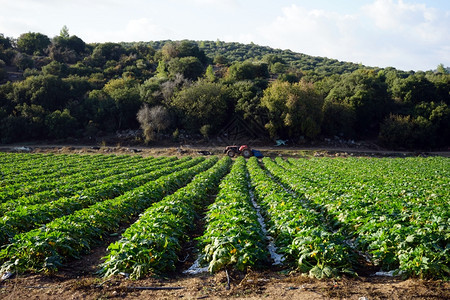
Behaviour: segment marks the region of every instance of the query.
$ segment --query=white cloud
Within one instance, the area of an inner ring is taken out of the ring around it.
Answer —
[[[276,46],[282,48],[290,48],[294,50],[313,55],[327,56],[335,58],[339,54],[345,54],[347,47],[355,43],[354,38],[354,32],[357,27],[355,16],[349,15],[341,15],[337,13],[321,10],[308,10],[296,5],[290,5],[292,6],[283,8],[282,15],[273,22],[259,31],[262,37],[269,41],[273,41]]]
[[[401,0],[397,1],[389,0],[377,0],[371,4],[363,7],[362,11],[364,15],[373,20],[376,27],[382,30],[408,36],[413,40],[422,41],[427,43],[434,42],[438,42],[444,39],[448,38],[448,29],[449,21],[447,12],[439,12],[436,8],[428,7],[424,4],[406,3]]]
[[[414,4],[406,1],[382,0],[374,0],[371,4],[364,6],[354,14],[346,14],[324,10],[309,10],[296,4],[283,8],[279,16],[266,26],[259,28],[259,39],[254,42],[272,45],[276,47],[289,49],[311,55],[322,56],[374,66],[384,67],[391,66],[405,70],[416,69],[426,70],[434,68],[440,63],[450,65],[450,53],[445,51],[449,48],[450,26],[449,12],[437,10],[424,4]]]
[[[427,8],[425,4],[414,4],[406,3],[401,0],[397,1],[389,0],[376,0],[371,4],[364,6],[362,10],[366,16],[374,20],[376,26],[384,30],[402,31],[411,27],[414,27],[425,22],[432,22],[435,18],[435,10],[433,9]]]

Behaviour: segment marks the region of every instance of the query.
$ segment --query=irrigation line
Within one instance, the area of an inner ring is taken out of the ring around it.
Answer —
[[[249,180],[248,181],[248,185],[249,189],[250,199],[255,210],[257,215],[258,220],[268,243],[267,249],[268,249],[270,255],[273,262],[272,264],[273,266],[282,265],[282,264],[285,259],[282,255],[277,253],[277,247],[275,246],[274,239],[272,236],[268,235],[266,225],[260,211],[262,211],[261,210],[260,206],[256,202],[254,193],[251,185],[251,181]],[[249,178],[248,172],[247,174],[247,179],[249,179],[248,176]]]

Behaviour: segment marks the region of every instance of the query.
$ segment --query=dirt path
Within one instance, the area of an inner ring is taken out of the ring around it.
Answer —
[[[50,144],[46,145],[34,144],[28,145],[4,145],[0,146],[0,152],[18,152],[41,153],[61,153],[96,154],[100,153],[111,154],[136,154],[144,156],[168,156],[172,155],[181,156],[188,155],[192,156],[210,154],[219,155],[223,154],[224,147],[212,145],[198,146],[185,145],[181,146],[153,146],[149,147],[141,146],[132,147],[116,146],[101,146],[79,145],[64,145]],[[334,147],[291,147],[283,146],[281,147],[271,146],[254,147],[260,151],[266,156],[273,157],[277,156],[286,157],[337,156],[348,156],[395,157],[418,156],[418,155],[429,156],[439,156],[450,157],[450,151],[435,151],[431,152],[411,151],[396,151],[375,149]]]
[[[133,281],[121,278],[104,279],[89,275],[79,275],[66,271],[60,275],[52,276],[36,275],[22,276],[8,280],[0,285],[0,298],[5,299],[128,299],[234,299],[360,299],[450,299],[450,284],[438,281],[403,280],[386,277],[364,277],[353,279],[344,278],[337,280],[313,280],[297,274],[289,275],[273,272],[251,272],[246,275],[242,274],[231,274],[230,287],[227,290],[227,279],[224,271],[215,275],[203,274],[187,276],[177,275],[164,279],[148,279]]]

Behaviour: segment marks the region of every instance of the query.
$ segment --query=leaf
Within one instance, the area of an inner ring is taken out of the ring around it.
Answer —
[[[309,276],[310,278],[314,278],[321,279],[323,275],[323,273],[321,269],[317,266],[313,267],[309,272]]]
[[[413,242],[415,237],[413,236],[415,235],[411,235],[407,236],[407,237],[405,241],[409,243],[412,243]]]

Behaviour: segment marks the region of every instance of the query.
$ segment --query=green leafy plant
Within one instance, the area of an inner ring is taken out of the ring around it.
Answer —
[[[0,272],[12,271],[22,272],[28,270],[50,272],[57,270],[65,261],[71,258],[78,258],[81,254],[85,253],[108,233],[118,229],[119,224],[129,222],[131,217],[143,211],[151,204],[162,199],[167,193],[171,193],[188,182],[198,173],[210,167],[217,159],[208,159],[199,158],[191,160],[194,164],[189,167],[185,165],[180,165],[179,170],[156,180],[151,181],[129,191],[118,197],[97,203],[85,209],[79,210],[72,214],[54,220],[42,228],[37,229],[15,236],[11,243],[0,251],[0,260],[3,264]]]
[[[210,205],[206,218],[206,228],[204,234],[199,238],[201,253],[201,262],[208,264],[209,272],[215,272],[222,269],[232,267],[242,271],[249,267],[257,267],[268,261],[268,254],[264,236],[258,220],[256,212],[251,203],[248,182],[248,173],[246,169],[246,163],[244,157],[239,157],[235,162],[230,172],[221,183],[219,192],[214,203]]]
[[[231,158],[225,157],[208,170],[197,175],[189,184],[150,207],[141,215],[138,221],[133,224],[122,234],[122,238],[108,247],[109,252],[101,266],[100,273],[106,276],[118,274],[122,272],[130,274],[130,278],[135,279],[140,278],[146,275],[167,273],[174,270],[182,250],[182,245],[189,240],[188,232],[192,229],[199,210],[211,192],[215,190],[220,180],[229,169]]]

